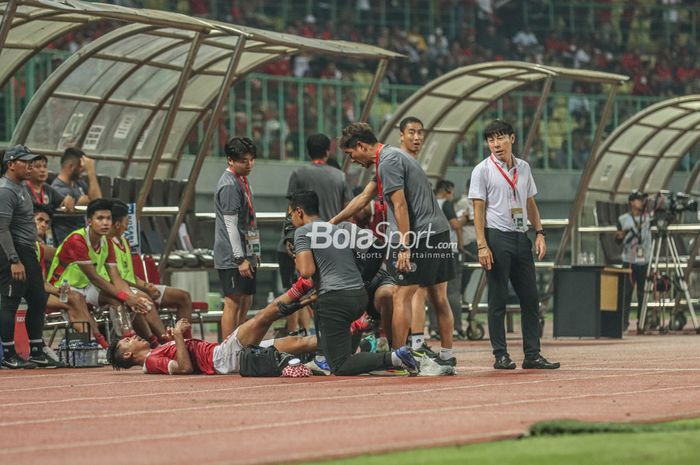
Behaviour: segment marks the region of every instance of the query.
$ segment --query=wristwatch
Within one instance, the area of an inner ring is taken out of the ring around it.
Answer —
[[[403,244],[399,244],[398,249],[399,252],[404,252],[408,250],[408,248]]]
[[[9,263],[11,264],[15,264],[20,263],[20,261],[18,257],[17,256],[9,258]]]
[[[233,257],[233,261],[235,263],[233,264],[240,265],[246,260],[246,258],[242,256],[243,257]]]
[[[546,237],[546,233],[545,233],[544,229],[542,229],[535,231],[535,234],[538,235],[543,235],[541,236]]]

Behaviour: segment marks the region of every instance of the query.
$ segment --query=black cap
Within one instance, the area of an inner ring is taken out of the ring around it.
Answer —
[[[642,200],[648,196],[644,193],[636,190],[631,193],[630,193],[628,197],[628,201],[632,201],[638,199]]]
[[[34,153],[27,147],[23,145],[16,145],[6,150],[3,159],[3,165],[11,161],[25,161],[29,162],[34,160],[40,157],[40,155]]]

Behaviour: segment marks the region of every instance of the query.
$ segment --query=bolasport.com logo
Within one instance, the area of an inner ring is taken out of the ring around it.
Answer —
[[[391,257],[396,254],[399,244],[403,243],[410,251],[411,259],[451,259],[457,245],[449,241],[436,241],[432,225],[428,225],[427,230],[416,233],[410,230],[405,236],[402,243],[400,231],[384,229],[380,226],[389,226],[388,222],[379,223],[376,236],[370,229],[362,229],[354,225],[349,228],[337,227],[325,222],[313,222],[310,231],[307,235],[310,240],[310,248],[315,249],[334,248],[341,249],[350,248],[354,250],[358,258],[374,258],[378,252],[376,244],[383,244],[381,252],[383,256]],[[411,262],[411,272],[415,272],[415,263]]]

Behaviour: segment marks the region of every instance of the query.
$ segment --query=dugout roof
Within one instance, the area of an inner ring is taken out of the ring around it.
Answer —
[[[586,178],[584,201],[575,204],[572,210],[573,215],[581,214],[581,225],[595,225],[596,201],[626,203],[629,193],[635,190],[651,193],[666,189],[677,166],[683,158],[700,140],[700,94],[669,99],[650,106],[637,113],[617,127],[603,143]],[[696,197],[700,196],[700,162],[696,162],[684,190]],[[695,239],[690,256],[695,257],[700,251],[700,234]],[[692,259],[685,272],[686,276],[699,265]]]
[[[635,190],[647,192],[656,192],[666,187],[678,163],[700,139],[700,94],[666,100],[652,105],[632,116],[613,131],[604,141],[592,168],[591,177],[587,187],[586,206],[593,205],[598,200],[626,203],[629,193]],[[695,195],[700,195],[699,187],[696,183],[699,167],[696,166],[687,187],[693,190]]]
[[[137,214],[141,214],[155,177],[172,177],[176,171],[185,143],[195,125],[201,120],[218,121],[232,85],[244,75],[265,64],[283,57],[302,53],[338,56],[347,59],[367,59],[380,61],[359,119],[366,119],[389,61],[402,55],[374,46],[343,41],[314,39],[159,11],[80,1],[11,0],[0,3],[0,84],[6,83],[28,59],[62,36],[87,24],[102,21],[117,22],[123,26],[110,30],[114,24],[104,23],[108,32],[76,52],[52,73],[33,96],[18,122],[11,143],[23,143],[40,153],[59,156],[67,146],[81,146],[91,157],[114,165],[114,175],[145,178],[136,203]],[[163,268],[177,236],[177,231],[192,201],[197,180],[218,124],[207,124],[197,154],[191,167],[187,185],[180,201],[180,209],[167,241],[161,262]]]
[[[231,83],[258,67],[281,57],[302,53],[344,56],[345,58],[387,60],[401,55],[377,47],[341,41],[324,41],[186,16],[171,12],[135,9],[112,5],[77,1],[18,0],[0,3],[4,24],[11,17],[11,27],[2,24],[8,30],[0,58],[0,83],[6,82],[27,59],[61,36],[87,23],[108,20],[126,23],[93,41],[66,60],[45,82],[34,96],[19,122],[13,137],[13,143],[25,143],[35,151],[57,156],[68,145],[80,145],[96,159],[121,162],[121,175],[143,176],[154,157],[159,161],[156,176],[172,176],[191,128],[210,111],[212,104],[223,88],[229,65],[236,60]],[[165,123],[174,100],[175,104],[173,122]],[[158,141],[164,128],[168,140]]]
[[[537,81],[548,80],[548,84],[543,91],[543,102],[547,98],[552,79],[557,77],[574,80],[613,84],[618,84],[627,80],[627,76],[588,70],[571,69],[514,61],[497,61],[466,66],[454,70],[428,83],[405,101],[383,127],[379,136],[380,141],[399,141],[399,122],[406,116],[415,116],[423,121],[426,135],[419,159],[428,176],[432,178],[442,177],[450,163],[457,145],[480,114],[501,97],[524,86]]]

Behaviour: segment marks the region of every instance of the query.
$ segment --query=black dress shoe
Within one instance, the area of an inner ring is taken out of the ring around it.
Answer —
[[[516,368],[516,364],[512,361],[508,355],[504,355],[497,357],[493,367],[496,369],[504,369],[511,370]]]
[[[556,369],[560,368],[560,362],[550,362],[540,355],[540,356],[531,359],[529,358],[525,358],[522,364],[522,369]]]

